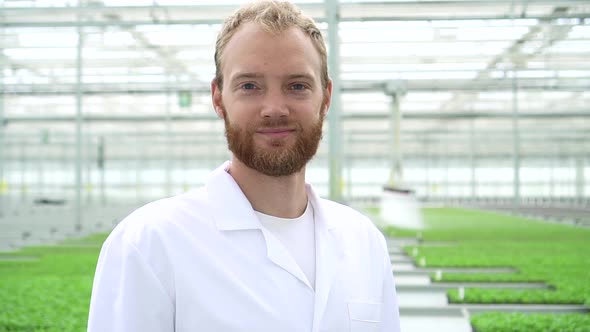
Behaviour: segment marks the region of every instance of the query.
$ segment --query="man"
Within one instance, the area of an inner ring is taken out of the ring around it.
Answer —
[[[399,314],[390,262],[384,238],[367,218],[350,208],[319,198],[305,181],[305,165],[315,155],[322,133],[322,122],[329,108],[332,84],[327,75],[326,50],[321,34],[311,19],[304,16],[291,4],[265,0],[245,6],[225,22],[216,44],[216,76],[211,85],[213,106],[218,116],[224,120],[228,145],[234,156],[210,175],[205,187],[171,198],[156,201],[135,211],[117,226],[103,246],[96,271],[90,308],[89,331],[148,331],[249,331],[315,331],[399,331]]]

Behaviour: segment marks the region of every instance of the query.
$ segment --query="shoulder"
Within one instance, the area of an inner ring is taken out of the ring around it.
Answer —
[[[348,206],[324,199],[320,199],[325,219],[331,228],[335,229],[338,236],[344,247],[350,252],[354,252],[359,257],[370,260],[381,267],[382,262],[389,261],[389,255],[386,241],[384,236],[370,218],[358,211]]]
[[[154,237],[161,237],[170,232],[171,228],[177,228],[177,225],[185,223],[198,224],[199,220],[206,220],[205,216],[209,215],[208,202],[206,192],[202,187],[176,196],[160,199],[149,203],[136,209],[123,219],[113,230],[109,238],[120,238],[126,242],[138,246],[147,239],[154,239]]]
[[[371,228],[375,227],[371,220],[368,217],[357,210],[349,206],[326,199],[320,198],[319,201],[324,212],[329,219],[338,218],[338,221],[332,220],[331,221],[348,226],[367,227]]]
[[[327,219],[330,224],[335,226],[335,227],[344,229],[347,233],[357,233],[359,232],[371,238],[382,238],[383,236],[371,219],[357,210],[349,206],[326,199],[319,199],[321,205]]]

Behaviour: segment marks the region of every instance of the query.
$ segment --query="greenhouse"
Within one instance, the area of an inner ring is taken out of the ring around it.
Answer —
[[[368,216],[386,237],[397,294],[401,332],[590,331],[590,60],[590,2],[582,0],[432,0],[302,0],[292,2],[316,22],[326,43],[329,75],[332,83],[331,101],[318,151],[306,167],[305,179],[320,196],[348,206]],[[210,173],[231,158],[224,121],[218,115],[212,101],[212,81],[216,76],[216,41],[225,19],[247,1],[109,0],[0,0],[0,300],[0,331],[86,331],[92,287],[99,254],[107,236],[129,214],[148,203],[206,186]]]

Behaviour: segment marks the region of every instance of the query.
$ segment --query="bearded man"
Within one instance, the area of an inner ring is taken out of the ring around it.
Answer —
[[[318,197],[310,185],[305,183],[305,167],[315,154],[322,136],[322,124],[330,105],[332,85],[328,75],[326,49],[321,33],[313,21],[289,2],[261,1],[246,5],[226,20],[218,37],[215,52],[216,76],[211,84],[213,106],[218,116],[223,119],[229,148],[234,157],[212,173],[205,186],[174,197],[153,202],[135,211],[117,226],[103,245],[94,280],[88,328],[89,332],[236,331],[300,331],[399,331],[399,312],[388,250],[383,236],[368,218],[348,207]]]

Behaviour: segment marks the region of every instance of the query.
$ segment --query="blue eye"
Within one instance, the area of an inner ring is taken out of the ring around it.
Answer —
[[[252,83],[246,83],[242,85],[242,89],[249,90],[250,90],[256,89],[256,86]]]
[[[298,84],[294,84],[291,86],[293,90],[304,90],[306,88],[304,84],[296,83]]]

